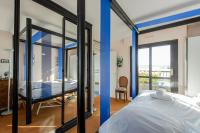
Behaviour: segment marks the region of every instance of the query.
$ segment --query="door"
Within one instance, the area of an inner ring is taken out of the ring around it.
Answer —
[[[138,81],[139,93],[143,90],[156,90],[160,88],[166,89],[167,91],[177,93],[178,91],[178,84],[177,86],[178,80],[178,41],[176,40],[172,40],[174,41],[169,41],[153,43],[149,44],[141,45],[138,48]]]

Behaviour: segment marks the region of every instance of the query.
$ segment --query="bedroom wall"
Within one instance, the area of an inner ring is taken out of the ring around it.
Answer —
[[[67,74],[68,72],[67,78],[77,80],[77,50],[75,49],[73,50],[69,50],[68,53],[68,69],[67,72],[68,70]]]
[[[199,72],[200,74],[199,67],[199,52],[200,46],[199,48],[200,34],[200,22],[199,22],[192,24],[188,25],[187,29],[188,43],[188,57],[186,58],[188,58],[187,62],[188,60],[187,77],[187,95],[192,96],[198,96],[196,95],[200,94],[200,90],[198,86],[199,86]]]
[[[199,51],[200,47],[200,36],[195,36],[197,37],[192,37],[188,38],[188,70],[187,68],[188,72],[188,77],[187,75],[188,79],[187,81],[188,85],[188,88],[187,95],[192,96],[198,96],[200,93],[200,87],[199,89],[200,84],[199,79],[200,81],[200,70],[199,72],[200,63],[199,61],[200,55]]]
[[[178,76],[179,80],[178,81],[179,93],[184,94],[186,89],[186,63],[185,59],[186,53],[186,48],[187,30],[187,26],[179,26],[179,27],[163,30],[145,34],[139,35],[139,45],[144,44],[155,42],[171,40],[178,39],[178,62],[179,66]],[[117,51],[117,55],[122,56],[124,60],[123,66],[122,67],[118,69],[118,78],[123,75],[127,77],[128,77],[129,81],[128,88],[130,88],[130,47],[132,44],[132,39],[130,34],[129,36],[125,37],[124,38],[120,40],[116,40],[116,41],[111,43],[112,49],[116,51]]]
[[[12,47],[12,34],[9,32],[0,30],[0,60],[3,59],[9,59],[9,52],[4,51],[4,49],[12,49],[13,45]],[[0,76],[2,75],[3,77],[4,72],[8,71],[8,69],[9,63],[0,63]],[[11,65],[11,69],[12,71],[12,67]]]
[[[185,58],[186,54],[186,48],[187,30],[187,26],[181,26],[173,28],[157,31],[151,33],[143,34],[139,36],[139,45],[144,44],[156,42],[171,40],[178,39],[178,84],[179,92],[180,94],[184,94],[186,89],[186,62]]]
[[[34,55],[34,62],[32,66],[33,71],[32,72],[32,81],[42,81],[42,56],[43,58],[43,59],[47,59],[44,57],[43,56],[46,56],[45,53],[42,53],[42,47],[37,45],[34,45],[33,49]],[[49,81],[50,80],[56,80],[58,76],[57,77],[58,73],[57,59],[58,57],[58,49],[52,48],[51,49],[51,58],[50,56],[51,62],[51,67],[49,71],[48,69],[48,71],[50,75]],[[19,77],[20,81],[24,81],[24,46],[22,43],[20,46],[20,56],[19,54],[20,62],[20,73]]]
[[[200,22],[199,22],[192,24],[188,25],[187,30],[187,36],[190,37],[200,36]]]
[[[117,77],[116,86],[118,86],[118,80],[120,76],[126,76],[128,79],[128,96],[130,96],[130,53],[131,39],[130,37],[126,37],[126,38],[112,42],[111,43],[111,50],[116,51],[118,57],[119,56],[123,57],[123,64],[121,68],[117,67]]]

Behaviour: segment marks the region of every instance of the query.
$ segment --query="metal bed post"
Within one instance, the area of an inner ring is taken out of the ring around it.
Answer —
[[[13,42],[14,54],[13,59],[14,57],[13,62],[13,75],[14,73],[13,78],[13,107],[12,124],[12,133],[18,133],[18,83],[19,67],[19,37],[20,21],[20,0],[15,0],[14,18],[14,33]]]
[[[136,34],[136,58],[135,56],[136,60],[136,97],[139,93],[139,81],[138,74],[139,76],[138,70],[139,72],[138,67],[138,37],[139,33],[137,31]]]
[[[85,95],[84,91],[85,85],[84,86],[85,78],[85,0],[77,0],[77,4],[78,28],[78,34],[77,32],[78,38],[78,73],[78,86],[77,109],[77,119],[78,117],[77,132],[80,133],[85,133]]]
[[[64,107],[65,101],[65,93],[64,95],[65,91],[65,55],[66,57],[65,52],[65,17],[63,17],[62,28],[62,35],[63,33],[62,38],[62,102],[61,117],[61,123],[63,126],[65,122],[64,121],[64,113],[65,107],[64,109],[65,105]]]
[[[26,97],[27,95],[26,102],[26,124],[30,124],[32,121],[32,113],[31,109],[32,103],[32,82],[31,84],[32,77],[31,79],[32,75],[32,20],[29,18],[27,18],[26,21],[27,30],[26,37],[26,49],[28,54],[26,55],[28,55],[26,59],[26,64],[27,62],[26,68],[27,66],[26,73]]]
[[[68,56],[69,54],[68,49],[65,49],[66,60],[65,58],[66,62],[66,64],[65,68],[66,70],[65,75],[66,73],[66,78],[68,78],[68,67],[69,69],[68,64]]]
[[[89,36],[88,34],[89,44],[88,42],[89,46],[89,52],[90,54],[88,55],[90,59],[89,60],[90,64],[89,67],[90,71],[89,69],[89,74],[87,74],[91,77],[89,77],[89,81],[88,81],[90,85],[89,88],[90,90],[88,96],[89,97],[88,100],[89,112],[91,112],[92,114],[93,108],[92,110],[93,106],[93,98],[92,100],[93,96],[93,90],[92,88],[93,84],[92,79],[93,81],[93,75],[92,77],[93,73],[93,52],[92,37],[92,24],[89,29]]]
[[[91,107],[92,109],[92,103],[91,105],[92,97],[91,98],[92,89],[91,91],[92,86],[91,88],[92,84],[91,85],[92,81],[91,83],[92,77],[92,36],[91,32],[92,30],[92,26],[88,29],[87,30],[88,32],[87,37],[88,49],[87,53],[88,51],[87,55],[88,59],[87,57],[87,65],[88,63],[87,68],[87,84],[88,86],[87,91],[88,95],[86,95],[90,98],[87,98],[87,111],[91,112],[92,111]]]

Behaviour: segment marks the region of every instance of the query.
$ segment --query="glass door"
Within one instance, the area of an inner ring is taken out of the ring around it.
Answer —
[[[138,75],[139,77],[138,79],[139,83],[138,88],[139,86],[139,92],[141,92],[143,90],[148,90],[150,88],[149,83],[150,78],[148,77],[150,77],[149,68],[149,54],[150,48],[142,48],[138,50],[138,67],[139,65],[138,70],[139,68],[138,73],[139,71]]]
[[[171,61],[170,57],[171,57],[170,45],[167,45],[163,46],[156,46],[151,48],[152,50],[152,59],[151,76],[150,80],[151,78],[150,84],[151,82],[151,89],[154,90],[161,88],[163,88],[167,90],[168,91],[170,91],[171,87],[170,85],[171,71],[171,64],[170,60]]]
[[[177,87],[178,81],[178,44],[177,46],[178,41],[176,40],[172,40],[174,41],[169,41],[154,43],[150,44],[140,45],[138,51],[138,73],[139,93],[143,90],[156,90],[160,88],[166,89],[167,91],[177,93],[178,91],[178,85]]]

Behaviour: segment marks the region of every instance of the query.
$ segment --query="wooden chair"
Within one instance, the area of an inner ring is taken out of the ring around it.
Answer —
[[[127,91],[128,81],[127,77],[123,76],[122,75],[119,79],[119,87],[115,89],[115,96],[117,100],[117,93],[119,93],[119,99],[121,99],[121,93],[125,94],[124,95],[124,102],[128,101],[127,100]]]

